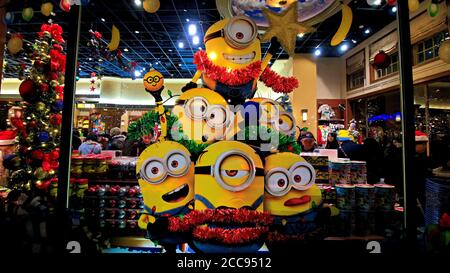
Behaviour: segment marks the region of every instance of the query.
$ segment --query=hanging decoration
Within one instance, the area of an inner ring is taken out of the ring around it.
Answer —
[[[387,0],[387,4],[390,6],[392,6],[396,5],[397,1],[398,0]]]
[[[14,13],[10,12],[8,12],[5,14],[5,18],[4,19],[6,24],[9,25],[13,23],[14,21],[14,17],[15,19]]]
[[[63,10],[65,12],[70,12],[71,6],[71,0],[60,0],[60,5],[59,5],[62,11]]]
[[[10,54],[14,55],[18,53],[23,47],[23,36],[19,34],[13,34],[7,44],[7,47]]]
[[[143,79],[145,89],[151,92],[153,92],[159,90],[163,87],[164,83],[164,78],[162,74],[158,71],[156,70],[152,70],[145,74],[145,75]]]
[[[429,16],[431,17],[435,17],[439,12],[440,11],[439,6],[439,2],[435,0],[431,0],[429,5],[428,6],[427,11]]]
[[[380,50],[379,53],[378,53],[375,55],[373,65],[375,69],[383,69],[389,67],[391,63],[391,59],[389,55],[382,50]]]
[[[118,28],[114,25],[113,24],[112,30],[112,34],[111,41],[108,46],[108,50],[111,51],[117,50],[119,46],[120,40],[120,32]]]
[[[34,15],[34,12],[32,8],[30,7],[26,7],[28,8],[24,8],[22,12],[22,17],[26,22],[27,20],[27,22],[31,20]]]
[[[408,0],[408,4],[409,10],[410,12],[414,12],[420,7],[420,3],[419,0]]]
[[[43,24],[38,35],[39,39],[33,44],[32,65],[26,79],[20,85],[19,92],[23,100],[20,105],[23,110],[22,116],[9,119],[18,132],[16,155],[20,160],[20,172],[10,176],[10,184],[13,189],[35,192],[49,191],[49,181],[55,177],[58,169],[59,148],[62,102],[64,88],[62,84],[65,64],[65,57],[62,44],[62,28],[56,24]]]
[[[269,42],[272,37],[277,37],[279,41],[285,50],[290,56],[294,56],[295,47],[297,36],[300,33],[306,34],[314,31],[313,28],[297,22],[297,4],[292,4],[284,12],[278,13],[272,11],[268,9],[264,9],[263,12],[269,22],[270,26],[266,31],[262,37],[261,42]]]
[[[146,12],[150,13],[154,13],[158,11],[160,7],[160,1],[158,0],[144,0],[143,4],[143,8]]]
[[[450,40],[444,40],[440,45],[438,54],[441,60],[445,62],[446,63],[450,64]]]
[[[90,76],[91,76],[90,85],[90,90],[91,92],[95,92],[96,88],[96,81],[98,80],[97,75],[95,72],[92,72]]]
[[[49,17],[52,13],[54,8],[53,4],[50,2],[46,2],[41,5],[41,13],[45,16]]]
[[[351,27],[353,19],[353,14],[351,8],[347,5],[343,3],[344,4],[341,4],[342,13],[342,17],[340,25],[336,33],[333,37],[331,41],[331,46],[336,46],[340,44],[346,37]]]

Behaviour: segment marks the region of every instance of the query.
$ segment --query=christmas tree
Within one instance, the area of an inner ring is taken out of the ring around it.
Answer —
[[[15,154],[9,156],[4,164],[11,171],[10,178],[10,187],[19,190],[29,193],[46,192],[50,190],[51,195],[56,196],[56,191],[60,136],[60,129],[62,118],[63,98],[64,86],[63,88],[66,58],[63,48],[64,40],[62,36],[62,28],[58,24],[50,23],[41,25],[41,30],[29,53],[29,57],[32,61],[28,74],[19,87],[19,92],[23,100],[19,105],[23,110],[22,115],[11,118],[10,123],[17,129],[17,136],[16,141],[17,145]]]

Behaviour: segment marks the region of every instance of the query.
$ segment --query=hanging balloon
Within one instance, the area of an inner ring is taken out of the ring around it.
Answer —
[[[450,40],[445,40],[447,41],[442,42],[439,48],[439,55],[440,59],[446,63],[450,64]]]
[[[10,54],[14,55],[20,51],[22,49],[23,45],[23,40],[22,36],[18,34],[14,34],[10,39],[8,42],[7,47]]]
[[[408,3],[409,11],[412,12],[416,11],[420,6],[419,0],[408,0]]]
[[[10,12],[8,12],[5,14],[5,18],[4,19],[6,24],[12,24],[14,20],[14,13]]]
[[[390,56],[383,51],[381,50],[380,52],[375,55],[373,65],[376,69],[383,69],[389,67],[390,63],[391,65],[391,60]]]
[[[367,4],[372,7],[377,7],[381,5],[382,3],[382,1],[380,0],[367,0]]]
[[[34,12],[32,8],[30,7],[26,8],[24,8],[22,12],[22,18],[26,21],[30,21],[32,18],[34,14]]]
[[[160,1],[158,0],[144,0],[143,5],[144,10],[149,13],[154,13],[158,11],[160,7]]]
[[[20,95],[23,99],[24,100],[30,103],[36,102],[38,99],[37,89],[34,82],[31,79],[27,79],[23,81],[22,82],[19,87],[19,93]]]
[[[392,6],[396,5],[397,0],[387,0],[387,4],[390,6]]]
[[[435,17],[439,12],[439,4],[437,3],[433,3],[433,0],[429,5],[427,9],[428,13],[430,17]]]
[[[53,11],[54,6],[53,5],[51,2],[46,2],[41,5],[41,13],[45,16],[50,16]]]
[[[71,5],[71,0],[61,0],[60,3],[60,7],[63,11],[68,12],[70,11]]]

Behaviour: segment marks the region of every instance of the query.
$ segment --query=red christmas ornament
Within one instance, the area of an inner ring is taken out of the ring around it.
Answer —
[[[387,4],[390,6],[392,6],[396,5],[397,0],[387,0]]]
[[[62,122],[62,115],[60,114],[51,114],[49,119],[50,123],[54,126],[60,126]]]
[[[71,1],[69,0],[61,0],[60,3],[60,7],[63,11],[68,12],[70,11],[71,7]]]
[[[55,160],[51,161],[50,162],[50,168],[54,170],[57,170],[59,166],[59,162]]]
[[[38,96],[35,83],[30,79],[26,79],[20,84],[19,89],[20,96],[27,102],[32,103],[38,100]]]
[[[50,162],[46,161],[43,161],[42,164],[42,169],[47,172],[48,172],[52,169],[51,168]]]
[[[50,159],[53,160],[58,160],[59,158],[59,151],[57,150],[55,150],[51,152],[50,155]]]
[[[391,65],[391,60],[390,56],[383,51],[381,50],[380,52],[375,55],[373,65],[376,69],[383,69],[389,67],[390,63]]]
[[[57,73],[53,72],[48,72],[46,75],[47,79],[51,81],[53,80],[57,81],[55,80],[58,80],[59,77]]]
[[[52,180],[46,180],[48,181],[44,181],[36,182],[35,185],[37,189],[44,190],[48,189],[49,185],[50,187],[51,181]]]
[[[49,89],[49,85],[46,83],[42,83],[41,85],[40,83],[39,89],[43,92],[47,92]]]
[[[34,159],[41,160],[44,158],[44,152],[40,150],[35,150],[32,152],[32,156]]]

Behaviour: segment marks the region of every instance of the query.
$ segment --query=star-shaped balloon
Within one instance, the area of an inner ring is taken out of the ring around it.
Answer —
[[[277,37],[280,43],[288,54],[291,56],[294,54],[297,35],[301,33],[304,34],[309,33],[315,31],[315,29],[304,24],[299,23],[297,20],[298,19],[297,12],[297,4],[291,4],[288,8],[281,13],[272,12],[268,9],[264,9],[263,12],[267,19],[269,23],[270,27],[266,31],[262,37],[262,42],[266,42],[270,41],[272,37]]]

